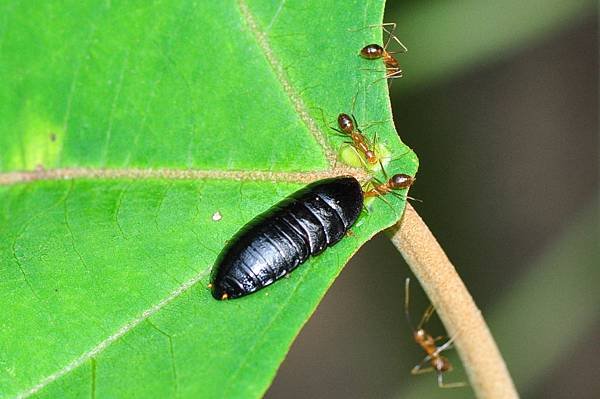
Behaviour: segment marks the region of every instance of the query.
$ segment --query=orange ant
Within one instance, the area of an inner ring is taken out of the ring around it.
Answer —
[[[384,201],[395,213],[397,209],[385,199],[385,195],[389,193],[401,199],[405,200],[408,199],[415,200],[417,199],[407,196],[403,196],[395,191],[409,188],[414,183],[415,178],[406,174],[395,174],[390,179],[382,166],[382,171],[386,179],[385,183],[376,178],[372,178],[370,183],[366,183],[368,184],[367,188],[363,187],[363,198],[365,198],[365,204],[364,209],[368,214],[367,199],[370,198],[377,197]]]
[[[413,184],[415,180],[412,176],[405,174],[395,174],[385,182],[382,182],[374,178],[372,179],[375,183],[371,189],[364,192],[363,195],[365,198],[372,197],[382,196],[386,194],[391,193],[398,196],[400,195],[394,191],[409,188]],[[383,171],[385,175],[385,171],[383,170]]]
[[[416,329],[414,328],[410,318],[409,309],[409,288],[410,280],[408,277],[405,282],[405,301],[404,305],[406,318],[412,330],[414,341],[426,352],[427,356],[417,365],[410,372],[414,375],[434,371],[437,373],[437,383],[440,388],[454,388],[466,386],[466,382],[459,382],[447,384],[443,383],[443,374],[452,370],[452,365],[448,359],[440,354],[450,348],[456,336],[450,339],[441,346],[437,346],[436,342],[444,338],[442,335],[435,338],[425,331],[424,326],[436,310],[431,303],[424,313]],[[422,367],[429,363],[429,367]]]
[[[371,25],[367,27],[381,26],[384,31],[388,34],[388,39],[383,47],[377,44],[370,44],[362,48],[360,52],[361,57],[371,60],[376,59],[383,59],[386,70],[386,74],[384,78],[388,79],[399,78],[403,76],[403,72],[397,59],[392,55],[398,53],[407,52],[407,49],[394,34],[396,27],[396,23],[386,23],[381,25]],[[392,38],[401,46],[402,50],[394,52],[387,51],[388,46]],[[393,26],[391,31],[385,28],[387,26]]]
[[[376,150],[377,134],[374,135],[373,141],[370,141],[359,128],[355,116],[352,114],[341,113],[338,115],[337,122],[338,127],[334,127],[330,126],[326,119],[323,109],[320,109],[324,123],[331,129],[335,131],[345,138],[349,138],[351,141],[345,141],[345,143],[350,145],[358,154],[361,161],[368,170],[378,163],[382,166],[382,164],[378,156],[375,151]],[[358,93],[357,91],[352,104],[353,111]]]
[[[359,128],[354,115],[350,116],[344,113],[340,113],[337,119],[338,125],[341,129],[331,128],[345,136],[349,136],[352,141],[347,143],[353,146],[355,149],[363,154],[366,160],[370,165],[374,165],[380,162],[374,151],[374,147],[367,139]],[[369,148],[370,146],[373,150]]]

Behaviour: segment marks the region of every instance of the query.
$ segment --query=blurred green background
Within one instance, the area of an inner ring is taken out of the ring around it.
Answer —
[[[591,398],[600,396],[600,230],[598,142],[598,4],[588,1],[481,1],[389,1],[385,20],[398,22],[397,34],[410,51],[398,56],[406,75],[392,84],[392,101],[396,125],[403,140],[420,156],[421,168],[411,195],[424,201],[414,205],[450,256],[489,323],[523,398]],[[433,375],[410,376],[410,369],[424,357],[412,340],[402,312],[403,281],[411,272],[384,234],[368,243],[351,261],[301,333],[268,392],[266,398],[465,398],[474,397],[471,389],[439,390]],[[416,283],[412,295],[413,318],[417,318],[429,303]],[[466,380],[456,353],[449,352],[456,369],[445,377],[448,382]],[[435,335],[445,333],[437,318],[427,327]]]

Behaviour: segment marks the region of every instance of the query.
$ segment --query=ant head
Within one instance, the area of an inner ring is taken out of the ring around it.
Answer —
[[[341,129],[345,132],[349,134],[353,132],[355,127],[352,119],[349,115],[342,113],[343,114],[339,114],[337,121],[340,128]]]
[[[370,44],[361,49],[360,54],[363,58],[370,59],[375,59],[380,58],[382,57],[385,50],[379,45],[377,44]]]
[[[389,187],[395,190],[403,189],[408,188],[413,184],[415,179],[411,176],[406,174],[395,174],[389,179],[388,183]]]

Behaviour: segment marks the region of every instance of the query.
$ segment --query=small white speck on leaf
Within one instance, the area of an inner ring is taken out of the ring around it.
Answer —
[[[222,216],[218,210],[217,212],[215,212],[212,216],[212,220],[216,222],[216,221],[220,221],[222,218]]]

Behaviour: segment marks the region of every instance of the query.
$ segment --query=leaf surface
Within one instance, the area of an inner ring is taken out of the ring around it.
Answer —
[[[382,41],[380,29],[361,29],[382,22],[383,1],[313,2],[290,0],[275,4],[269,1],[174,2],[122,2],[6,3],[0,6],[0,260],[0,397],[257,397],[264,393],[293,340],[350,256],[370,237],[399,219],[405,202],[393,196],[374,203],[342,241],[297,269],[291,276],[249,297],[225,302],[214,300],[206,287],[212,265],[225,242],[249,220],[312,180],[349,173],[365,180],[365,171],[347,167],[336,157],[343,140],[329,130],[339,112],[353,112],[361,125],[375,124],[364,131],[399,158],[386,167],[389,173],[416,173],[417,159],[399,140],[393,126],[382,63],[360,59],[358,52],[365,44]]]

